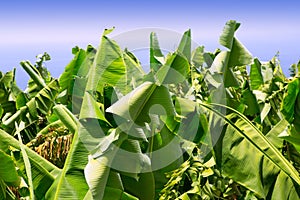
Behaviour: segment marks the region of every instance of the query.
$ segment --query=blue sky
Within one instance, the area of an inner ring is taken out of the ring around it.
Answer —
[[[90,0],[82,1],[19,1],[0,1],[0,71],[7,71],[15,67],[17,68],[17,77],[18,85],[29,79],[19,66],[20,60],[29,60],[34,61],[37,54],[47,51],[53,59],[46,65],[55,77],[63,71],[65,65],[72,59],[71,48],[77,45],[85,49],[87,44],[98,45],[101,34],[105,28],[116,27],[111,36],[116,37],[129,31],[145,28],[154,28],[164,29],[178,33],[182,33],[191,27],[193,42],[205,46],[207,51],[212,51],[220,46],[218,42],[219,36],[227,20],[234,19],[241,23],[237,36],[253,55],[262,60],[270,60],[279,50],[282,67],[287,74],[290,65],[297,62],[300,58],[300,14],[298,1],[260,1],[256,0],[248,1],[195,1],[188,0],[182,1],[160,1],[156,0],[148,1],[94,1]]]

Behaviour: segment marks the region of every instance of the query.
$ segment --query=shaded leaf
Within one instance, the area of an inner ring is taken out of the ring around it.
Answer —
[[[1,150],[0,151],[0,161],[1,159],[0,168],[0,180],[2,180],[6,182],[15,182],[19,180],[19,176],[18,175],[13,161],[11,157]]]

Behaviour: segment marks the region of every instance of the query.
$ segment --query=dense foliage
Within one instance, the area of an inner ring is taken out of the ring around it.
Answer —
[[[150,73],[145,73],[138,59],[126,49],[122,50],[117,43],[108,37],[112,30],[105,30],[98,50],[89,45],[86,50],[77,47],[73,49],[74,57],[58,79],[52,77],[42,63],[51,59],[48,54],[39,55],[34,65],[24,60],[21,65],[31,78],[25,91],[19,89],[15,81],[15,70],[0,75],[0,199],[182,199],[300,199],[300,95],[299,64],[291,67],[291,78],[286,78],[283,73],[277,55],[270,62],[262,62],[252,56],[234,34],[241,24],[232,20],[227,22],[220,37],[220,42],[224,50],[218,49],[214,52],[206,52],[202,46],[191,49],[191,30],[185,32],[175,52],[164,55],[160,49],[156,33],[150,34]]]

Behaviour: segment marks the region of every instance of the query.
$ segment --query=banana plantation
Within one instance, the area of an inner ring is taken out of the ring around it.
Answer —
[[[159,45],[159,36],[152,32],[149,36],[150,71],[146,73],[137,57],[127,49],[123,49],[109,36],[113,29],[104,30],[98,49],[89,45],[85,50],[75,46],[72,50],[74,56],[58,78],[52,77],[44,63],[51,59],[47,53],[37,56],[36,62],[23,61],[19,63],[30,77],[26,90],[21,90],[15,82],[15,70],[0,73],[0,199],[15,199],[56,200],[60,199],[81,200],[144,200],[245,199],[249,200],[262,199],[295,200],[300,199],[300,63],[290,66],[290,77],[286,77],[281,68],[278,55],[266,63],[253,56],[235,36],[240,24],[233,20],[227,22],[219,38],[220,48],[208,53],[202,45],[192,49],[191,30],[186,30],[173,53],[164,54]]]

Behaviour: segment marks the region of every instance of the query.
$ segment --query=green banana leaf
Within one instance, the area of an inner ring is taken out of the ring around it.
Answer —
[[[250,64],[252,60],[252,56],[249,52],[239,41],[235,36],[234,38],[235,32],[238,28],[239,28],[240,24],[233,20],[229,20],[226,24],[223,30],[223,32],[219,39],[220,44],[226,47],[230,50],[230,56],[228,62],[228,67],[241,66],[245,65]]]
[[[77,115],[80,111],[82,100],[84,94],[84,90],[87,82],[87,75],[89,71],[89,67],[90,67],[95,57],[96,51],[92,46],[88,45],[86,50],[81,49],[77,47],[73,48],[72,52],[74,56],[73,60],[66,66],[64,72],[60,75],[59,79],[59,83],[60,87],[59,94],[56,101],[65,105],[69,108],[72,108],[72,112]]]
[[[35,198],[34,192],[34,188],[32,174],[30,161],[27,154],[22,141],[21,134],[20,135],[21,130],[25,128],[25,123],[23,122],[21,122],[19,126],[15,122],[16,128],[16,134],[18,137],[20,145],[20,147],[22,155],[22,159],[24,163],[26,175],[27,176],[27,180],[29,188],[29,198],[34,200]]]
[[[255,58],[253,64],[251,64],[250,73],[250,81],[251,89],[253,90],[257,90],[263,86],[264,82],[261,70],[261,64],[257,58]]]
[[[287,90],[284,95],[284,98],[281,105],[281,111],[285,117],[287,121],[288,121],[293,124],[297,132],[300,132],[300,121],[299,123],[300,117],[300,94],[299,96],[300,87],[299,78],[295,78],[289,82],[287,86]]]
[[[94,49],[90,46],[88,46],[87,50],[80,49],[76,47],[72,49],[72,53],[74,54],[74,58],[73,59],[65,68],[64,72],[60,75],[59,80],[60,87],[60,91],[65,91],[63,90],[67,89],[69,94],[72,95],[74,83],[74,78],[77,76],[86,76],[88,73],[88,67],[84,67],[87,65],[85,65],[88,59],[89,53],[92,54]]]
[[[191,31],[190,29],[186,31],[183,35],[179,44],[177,51],[181,54],[187,59],[190,64],[191,60]]]
[[[32,98],[22,107],[9,118],[3,122],[3,126],[7,129],[9,126],[11,129],[14,127],[14,123],[21,119],[28,123],[28,119],[30,119],[29,124],[31,120],[33,121],[37,119],[39,115],[38,112],[39,111],[44,114],[47,115],[52,106],[56,97],[58,89],[59,89],[58,82],[57,80],[53,80],[46,86],[37,93],[35,97]],[[29,112],[29,116],[27,115]]]
[[[212,105],[200,104],[214,114],[219,116],[223,120],[229,125],[224,127],[223,137],[221,135],[221,143],[222,147],[221,156],[221,166],[222,174],[231,178],[235,181],[253,191],[259,198],[267,198],[280,196],[283,199],[289,199],[292,197],[296,199],[300,198],[299,189],[299,185],[300,181],[299,174],[295,168],[291,164],[263,134],[243,115],[232,109],[227,107],[233,114],[226,116],[215,110],[216,107],[224,107],[226,106],[216,104]],[[282,183],[287,184],[282,188]]]
[[[150,118],[149,114],[154,114],[174,116],[175,112],[168,90],[165,86],[159,86],[153,83],[149,82],[145,82],[130,93],[125,96],[111,106],[105,111],[107,112],[115,114],[123,118],[131,121],[139,125],[144,125],[145,122],[150,122]]]
[[[104,31],[99,49],[97,51],[92,67],[90,68],[89,75],[87,90],[91,90],[98,91],[102,94],[103,93],[103,89],[106,84],[116,86],[123,94],[127,94],[128,92],[132,90],[130,84],[132,77],[140,75],[144,75],[139,65],[134,64],[126,54],[125,55],[126,58],[124,62],[124,56],[123,52],[120,48],[116,43],[116,42],[108,38],[107,35],[114,29]],[[133,74],[128,72],[135,72]]]
[[[154,73],[158,71],[158,70],[164,63],[164,56],[160,49],[160,48],[156,33],[152,32],[150,35],[150,68]]]
[[[18,173],[16,167],[12,158],[8,155],[1,149],[0,150],[0,157],[1,161],[0,166],[0,198],[3,199],[9,199],[9,194],[7,190],[8,185],[10,185],[19,186],[20,178],[18,175]]]
[[[205,61],[204,54],[205,54],[204,51],[204,46],[200,46],[196,48],[192,53],[191,63],[197,68],[198,68],[202,67]]]
[[[178,53],[175,53],[168,55],[166,59],[166,63],[158,70],[156,74],[157,80],[159,84],[164,84],[179,83],[185,81],[190,70],[190,66],[188,60],[184,57]]]
[[[188,79],[188,75],[190,72],[191,49],[191,43],[190,30],[188,30],[183,35],[178,48],[176,52],[168,55],[165,62],[157,71],[155,75],[156,76],[156,80],[158,84],[166,84],[179,83],[184,81]]]
[[[240,24],[233,20],[231,20],[227,22],[225,26],[222,34],[219,41],[221,45],[222,45],[229,49],[229,51],[222,52],[217,55],[212,65],[220,70],[218,71],[224,73],[224,81],[225,87],[239,87],[238,81],[234,75],[232,69],[233,71],[233,67],[238,66],[242,66],[250,64],[252,61],[252,56],[249,52],[242,44],[234,35],[236,30],[239,28]]]

